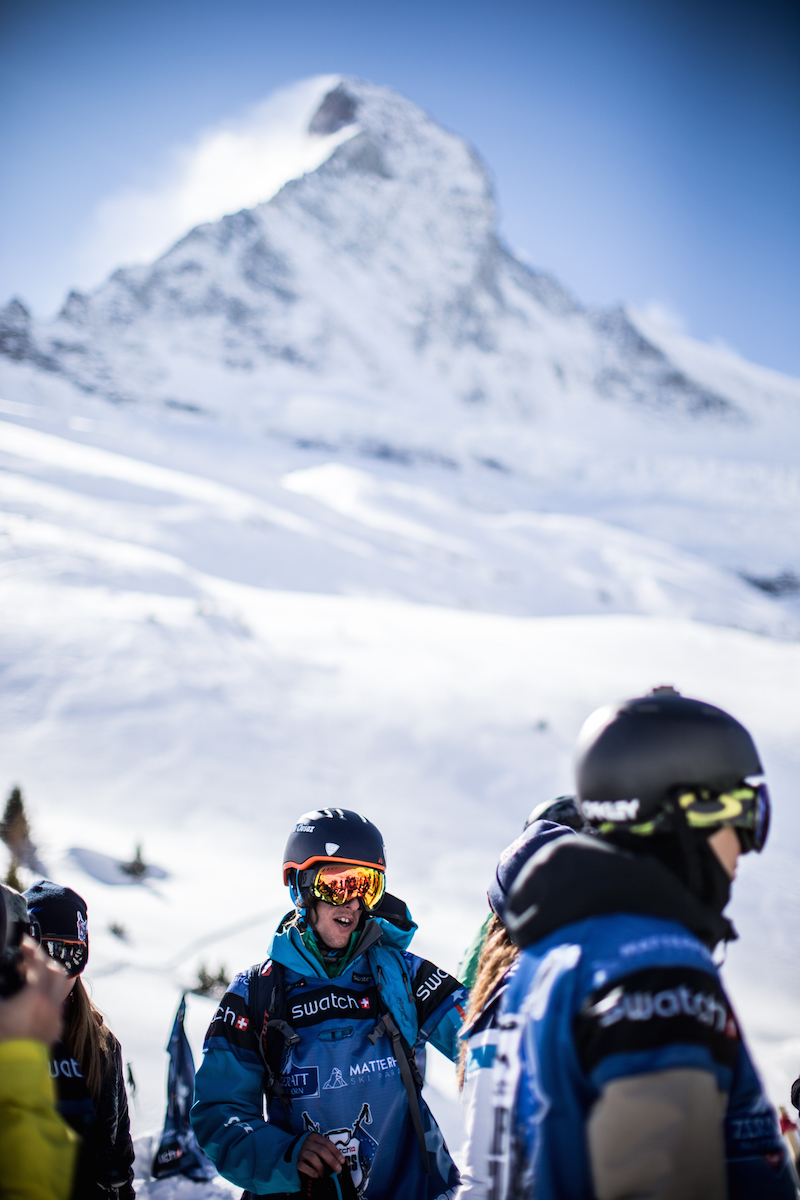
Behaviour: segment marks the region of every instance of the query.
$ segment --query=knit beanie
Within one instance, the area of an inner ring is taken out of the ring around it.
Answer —
[[[517,876],[525,865],[534,854],[551,840],[565,836],[573,836],[575,832],[571,828],[548,820],[536,820],[503,852],[497,866],[495,877],[488,890],[488,899],[493,910],[502,921],[504,916],[508,895]]]
[[[47,942],[81,943],[84,949],[79,970],[83,969],[88,959],[89,944],[86,902],[73,890],[47,880],[41,880],[28,889],[24,894],[28,907],[32,932],[53,957]]]

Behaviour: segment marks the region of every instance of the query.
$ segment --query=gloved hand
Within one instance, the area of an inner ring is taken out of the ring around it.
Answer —
[[[306,1175],[301,1175],[302,1186],[300,1195],[305,1200],[358,1200],[358,1194],[348,1167],[344,1166],[339,1174],[328,1174],[319,1179],[313,1179]]]

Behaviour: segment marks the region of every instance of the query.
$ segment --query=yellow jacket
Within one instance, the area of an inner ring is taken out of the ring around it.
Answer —
[[[49,1052],[44,1044],[33,1040],[15,1039],[0,1043],[0,1200],[68,1200],[71,1193],[79,1137],[69,1128],[56,1111],[54,1085],[49,1073]]]

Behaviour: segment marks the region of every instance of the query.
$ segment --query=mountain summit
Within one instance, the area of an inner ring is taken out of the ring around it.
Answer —
[[[0,313],[0,378],[7,415],[48,421],[56,407],[76,431],[101,429],[106,448],[185,468],[249,491],[222,510],[248,514],[241,529],[220,536],[220,554],[237,579],[263,586],[384,595],[512,613],[621,612],[684,613],[761,630],[796,631],[785,609],[800,588],[797,446],[800,418],[798,383],[745,363],[731,352],[669,334],[621,308],[595,312],[579,305],[552,278],[521,263],[499,242],[490,175],[472,148],[400,95],[368,83],[329,75],[301,86],[291,127],[303,141],[305,160],[320,163],[259,205],[194,228],[153,264],[120,269],[91,294],[71,293],[55,322],[40,324],[15,300]],[[276,522],[304,543],[266,556],[248,542],[257,522]],[[180,554],[216,573],[203,519]],[[171,520],[144,539],[174,553],[177,533]],[[147,468],[116,463],[111,471],[150,479]],[[37,441],[36,455],[72,454]],[[190,495],[208,494],[195,478]],[[322,532],[332,520],[342,537]]]
[[[28,360],[110,400],[136,401],[209,411],[274,431],[319,438],[368,437],[400,422],[406,439],[425,425],[459,427],[485,410],[504,421],[539,416],[570,401],[625,401],[730,417],[739,415],[733,401],[692,380],[636,329],[622,310],[594,313],[582,309],[553,279],[522,264],[498,241],[496,212],[489,173],[468,144],[391,90],[343,78],[324,97],[308,124],[311,136],[343,138],[321,167],[285,185],[270,201],[194,229],[152,265],[121,269],[90,296],[72,292],[54,324],[39,326],[16,300],[2,311],[2,350],[13,358]]]

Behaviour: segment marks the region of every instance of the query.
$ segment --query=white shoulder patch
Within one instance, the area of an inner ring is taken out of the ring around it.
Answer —
[[[567,971],[574,969],[581,957],[581,947],[576,944],[565,944],[553,948],[541,961],[533,979],[523,1010],[532,1020],[538,1020],[544,1017],[552,990],[559,978]]]

